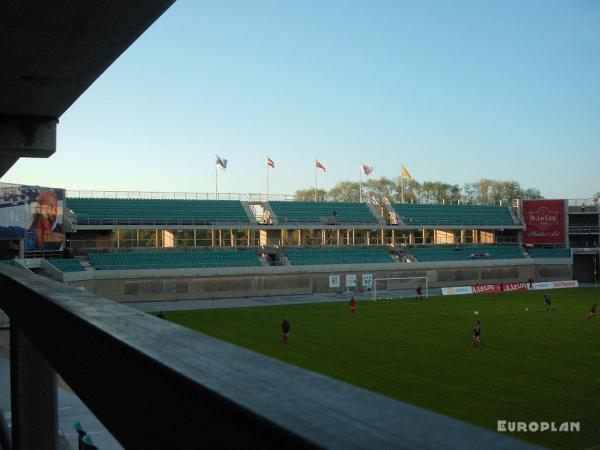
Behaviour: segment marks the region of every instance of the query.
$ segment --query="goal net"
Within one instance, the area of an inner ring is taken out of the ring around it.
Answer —
[[[417,296],[417,289],[421,286],[421,291],[424,298],[428,298],[428,276],[422,277],[376,278],[373,281],[373,301],[380,299],[405,298],[413,298]]]

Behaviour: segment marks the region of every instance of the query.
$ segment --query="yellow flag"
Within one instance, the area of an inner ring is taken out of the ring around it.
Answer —
[[[412,178],[412,177],[405,167],[402,164],[401,167],[401,175],[405,177],[410,181],[414,180]]]

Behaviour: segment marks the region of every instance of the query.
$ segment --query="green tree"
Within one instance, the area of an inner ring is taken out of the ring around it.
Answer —
[[[312,189],[297,190],[294,195],[294,199],[298,201],[315,201],[315,192],[314,188]],[[317,189],[317,201],[324,201],[327,196],[327,191],[321,189]]]
[[[328,193],[328,199],[335,201],[348,202],[355,202],[359,201],[359,195],[360,183],[352,181],[341,181],[334,186]]]
[[[539,190],[534,188],[529,188],[527,189],[522,191],[520,197],[522,199],[542,199],[544,198]]]
[[[370,198],[375,198],[379,203],[383,203],[385,198],[392,202],[397,194],[397,186],[395,182],[385,177],[382,177],[378,179],[370,179],[365,183],[363,185],[363,200],[367,200]]]
[[[404,203],[418,203],[421,195],[422,195],[422,187],[420,183],[414,179],[409,181],[405,179],[402,181],[400,177],[396,177],[396,191],[395,202],[402,202],[402,191],[404,191]]]

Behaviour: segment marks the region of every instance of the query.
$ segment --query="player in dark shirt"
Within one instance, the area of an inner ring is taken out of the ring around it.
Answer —
[[[597,302],[595,302],[592,306],[589,313],[588,318],[588,320],[593,319],[591,318],[595,317],[597,310]]]
[[[477,320],[475,326],[473,330],[473,342],[474,346],[481,345],[483,345],[483,342],[481,340],[481,329],[480,320]]]
[[[552,300],[549,295],[545,294],[544,296],[544,300],[546,308],[547,311],[554,310],[554,308],[552,304]]]
[[[419,285],[416,290],[417,298],[419,300],[423,300],[422,291],[422,287]]]
[[[281,326],[283,338],[283,342],[286,344],[288,343],[291,326],[289,321],[287,317],[283,320]]]
[[[357,307],[357,302],[355,298],[353,296],[351,299],[350,305],[351,303],[351,311],[353,315]]]

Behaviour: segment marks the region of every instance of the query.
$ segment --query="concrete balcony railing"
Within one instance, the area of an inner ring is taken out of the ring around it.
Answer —
[[[86,292],[74,289],[22,269],[1,265],[0,270],[0,306],[11,318],[12,449],[57,449],[57,372],[124,447],[130,449],[235,448],[508,448],[532,448],[529,444],[382,396],[276,360],[187,329]],[[3,448],[11,448],[6,436],[1,443]]]

